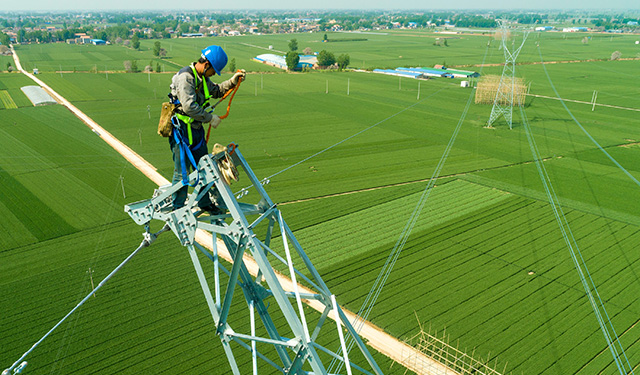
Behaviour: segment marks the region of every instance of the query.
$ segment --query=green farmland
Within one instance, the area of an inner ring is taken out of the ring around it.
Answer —
[[[172,72],[194,60],[205,45],[219,44],[249,73],[232,104],[230,116],[211,134],[214,143],[236,142],[258,177],[272,177],[266,188],[339,302],[352,311],[359,310],[439,161],[473,92],[451,79],[420,81],[354,71],[287,74],[250,60],[267,49],[286,50],[291,34],[227,38],[161,40],[169,56],[160,62],[168,73],[122,74],[122,61],[137,58],[140,66],[151,60],[153,41],[142,41],[141,52],[115,46],[23,45],[15,48],[27,70],[38,67],[41,79],[170,178],[173,166],[167,140],[156,135],[160,104],[165,100]],[[513,131],[501,119],[492,130],[484,127],[492,107],[471,104],[438,180],[369,318],[393,337],[405,340],[419,332],[418,321],[433,332],[446,332],[451,344],[514,374],[614,374],[618,372],[577,274],[539,177],[518,110],[514,110]],[[18,108],[0,108],[0,218],[0,288],[2,313],[0,317],[0,369],[8,367],[91,290],[91,280],[100,281],[139,244],[141,230],[122,210],[124,204],[150,197],[155,186],[60,105],[34,108],[19,89],[33,82],[17,73],[0,74],[0,89],[9,93]],[[589,102],[597,90],[597,103],[629,108],[621,109],[566,101],[570,115],[558,100],[529,96],[524,108],[550,181],[632,367],[640,366],[640,263],[636,246],[640,241],[640,187],[619,169],[579,127],[571,116],[628,172],[640,180],[639,111],[638,60],[604,61],[617,49],[627,58],[640,53],[631,36],[592,36],[588,44],[581,43],[582,35],[532,34],[522,52],[517,72],[530,86],[530,94],[556,97],[539,57],[537,42],[544,61],[580,61],[544,65],[561,98]],[[186,253],[169,234],[143,252],[28,358],[28,373],[101,374],[124,373],[227,373],[228,366]],[[414,31],[362,36],[366,41],[334,41],[351,34],[329,33],[334,42],[322,43],[322,34],[295,34],[300,47],[350,54],[353,68],[412,66],[500,64],[504,56],[491,36],[464,34],[448,41],[449,47],[432,46],[436,34]],[[404,368],[375,353],[385,374],[405,374]],[[500,74],[500,66],[476,67],[483,74]],[[250,373],[251,358],[239,355],[240,367]],[[237,299],[232,311],[245,314]],[[248,184],[241,176],[237,191]]]

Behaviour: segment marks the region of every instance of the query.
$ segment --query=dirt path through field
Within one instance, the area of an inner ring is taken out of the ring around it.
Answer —
[[[453,375],[457,373],[446,366],[426,356],[412,347],[387,334],[380,328],[366,321],[359,334],[367,341],[369,345],[388,357],[418,374],[431,375]],[[12,46],[13,56],[16,66],[21,72],[33,80],[81,120],[106,142],[146,176],[159,186],[170,182],[158,173],[156,168],[112,135],[63,97],[35,76],[23,70],[18,57]],[[212,237],[210,233],[198,229],[195,240],[212,251]],[[258,267],[254,260],[249,255],[245,254],[244,261],[249,271],[253,276],[257,275]],[[220,256],[232,264],[232,259],[221,239],[217,240],[217,245]],[[278,274],[279,280],[285,290],[293,291],[293,284],[288,277]],[[325,306],[317,301],[306,301],[307,304],[322,313]],[[347,310],[343,310],[351,322],[355,321],[357,315]],[[299,284],[300,292],[305,293],[313,293]],[[335,320],[335,316],[330,314],[331,319]]]

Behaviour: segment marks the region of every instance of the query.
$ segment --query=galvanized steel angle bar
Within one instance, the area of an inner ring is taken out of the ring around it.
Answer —
[[[356,344],[359,348],[374,372],[378,375],[383,375],[383,373],[373,358],[360,337],[351,324],[339,305],[337,305],[337,313],[339,315],[335,318],[341,320],[343,325],[351,335],[355,341]]]
[[[317,338],[328,315],[332,309],[333,308],[329,305],[325,305],[325,308],[322,313],[311,336],[311,341],[314,342]]]
[[[175,210],[170,214],[167,222],[170,226],[174,233],[178,238],[183,246],[192,245],[194,242],[195,234],[197,227],[197,221],[191,210],[191,206],[186,206],[179,209]]]
[[[236,332],[228,333],[227,336],[236,338],[248,341],[255,341],[259,342],[273,345],[277,345],[289,348],[295,348],[299,346],[298,340],[285,340],[281,338],[280,340],[274,339],[270,339],[257,336],[243,334]]]
[[[188,251],[190,256],[200,283],[205,296],[206,301],[215,323],[217,324],[219,322],[220,316],[218,311],[213,300],[213,296],[212,295],[201,265],[196,253],[194,245],[188,245]]]
[[[290,303],[280,282],[263,252],[259,251],[253,251],[254,258],[259,268],[263,270],[263,277],[271,289],[273,296],[281,309],[288,324],[296,337],[304,337],[303,328],[299,319],[293,307]]]
[[[265,211],[255,220],[249,226],[250,230],[254,228],[261,222],[266,218],[273,218],[279,211],[278,212],[277,207],[275,204],[269,208]]]
[[[286,265],[288,264],[287,261],[269,247],[265,244],[257,240],[262,248],[267,252],[271,254],[278,260],[283,264]],[[304,279],[311,287],[318,291],[322,291],[322,289],[310,279],[305,275],[294,267],[294,269],[297,275]]]
[[[215,259],[214,255],[209,252],[208,250],[198,243],[197,242],[193,245],[197,248],[208,258],[213,262],[215,263]],[[223,271],[228,276],[230,276],[230,271],[219,262],[218,263],[217,267]],[[237,285],[240,285],[239,281]]]
[[[295,354],[294,359],[292,363],[284,372],[286,374],[299,374],[303,364],[307,358],[307,353],[308,347],[304,346],[300,346]]]
[[[273,206],[273,203],[262,186],[261,182],[258,179],[242,155],[239,149],[236,148],[234,152],[231,156],[233,160],[236,165],[241,165],[245,171],[251,182],[254,187],[257,191],[261,197],[260,205],[264,204],[267,208]]]
[[[240,276],[243,281],[241,285],[246,296],[252,296],[246,300],[248,301],[253,300],[256,310],[260,317],[267,332],[272,339],[278,339],[282,337],[278,332],[271,318],[263,301],[258,294],[254,292],[253,287],[259,285],[253,281],[249,272],[244,264],[242,264],[240,270]],[[289,365],[291,361],[286,351],[282,348],[276,346],[276,350],[285,367]],[[225,244],[228,249],[232,248],[235,243],[227,236],[221,236]],[[270,295],[274,295],[272,291],[269,291]],[[246,288],[252,288],[247,291]],[[261,285],[260,287],[264,289]]]
[[[343,363],[343,357],[336,353],[312,341],[312,345],[317,349],[318,349],[334,358],[339,361]],[[351,362],[351,366],[364,374],[369,375],[376,375],[356,364],[352,363]]]
[[[297,282],[296,275],[296,270],[294,269],[293,262],[289,248],[288,243],[288,239],[285,233],[282,216],[279,210],[278,213],[278,221],[281,228],[281,234],[283,242],[285,252],[287,259],[287,263],[297,303],[299,312],[299,318],[301,319],[304,336],[303,337],[306,342],[310,342],[310,337],[302,303],[299,291],[299,286]]]
[[[204,222],[199,220],[197,224],[199,228],[209,232],[229,236],[233,234],[238,232],[238,229],[226,224],[222,221],[222,225]]]
[[[233,373],[233,375],[241,375],[241,374],[238,367],[231,347],[229,341],[227,341],[223,339],[221,342],[226,355],[227,355],[228,360]]]
[[[235,288],[235,285],[238,280],[240,270],[244,265],[242,258],[244,254],[246,242],[246,237],[242,236],[239,240],[235,249],[228,248],[233,258],[233,265],[231,271],[224,298],[222,301],[222,305],[220,313],[220,319],[218,323],[218,332],[220,332],[221,328],[225,325],[229,312]]]
[[[267,363],[281,372],[284,373],[284,370],[282,366],[277,364],[263,354],[259,351],[256,351],[257,356],[259,357]],[[232,340],[241,346],[250,351],[252,350],[250,346],[244,342],[241,338],[234,337],[230,337],[231,341]]]
[[[286,222],[282,219],[282,224],[287,235],[296,250],[317,284],[318,285],[317,290],[326,295],[328,299],[331,293],[312,263],[304,251]]]

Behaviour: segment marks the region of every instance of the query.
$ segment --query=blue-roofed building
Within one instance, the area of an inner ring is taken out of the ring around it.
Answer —
[[[422,67],[410,68],[400,67],[395,70],[401,71],[412,72],[416,72],[428,77],[444,77],[453,78],[452,74],[447,72],[443,69],[429,68],[420,68]]]
[[[106,41],[99,39],[91,39],[90,42],[91,44],[96,45],[106,45]]]
[[[376,73],[384,74],[402,77],[418,79],[419,78],[424,78],[424,77],[423,73],[419,72],[407,71],[387,69],[374,69],[373,72]]]
[[[262,54],[255,57],[254,58],[256,61],[282,69],[286,70],[287,68],[286,60],[285,56],[273,54]],[[317,57],[314,55],[299,55],[300,59],[295,69],[312,68],[317,64]]]

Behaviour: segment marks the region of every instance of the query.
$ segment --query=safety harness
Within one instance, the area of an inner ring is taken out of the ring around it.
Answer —
[[[193,141],[191,126],[194,120],[193,118],[184,114],[176,112],[175,115],[180,121],[184,122],[187,126],[187,131],[188,135],[189,145],[192,145]],[[206,110],[210,105],[208,101],[211,97],[208,87],[204,78],[202,82],[205,96],[205,103],[203,106]],[[197,72],[195,68],[192,63],[190,66],[193,72],[195,81],[195,86],[197,91],[198,83],[198,76]]]
[[[193,185],[189,184],[185,155],[195,170],[197,170],[197,166],[191,150],[197,150],[204,143],[208,143],[211,127],[210,123],[206,134],[206,138],[200,140],[197,145],[193,146],[193,139],[191,125],[195,120],[191,117],[177,111],[171,119],[174,128],[173,135],[175,142],[179,145],[180,151],[181,166],[182,172],[182,184],[195,187],[199,180],[199,175]],[[215,105],[211,106],[209,100],[212,96],[209,92],[208,86],[204,77],[202,81],[205,98],[205,103],[202,107],[206,110],[210,108],[210,114],[214,109],[219,104],[231,94],[226,113],[219,118],[224,120],[229,114],[231,103],[242,81],[241,78],[234,88],[226,92],[223,96]],[[187,140],[184,136],[179,130],[179,124],[178,120],[186,124],[187,130]],[[196,91],[198,86],[198,74],[193,64],[190,66],[194,75]],[[172,104],[181,104],[173,95],[169,94]]]

